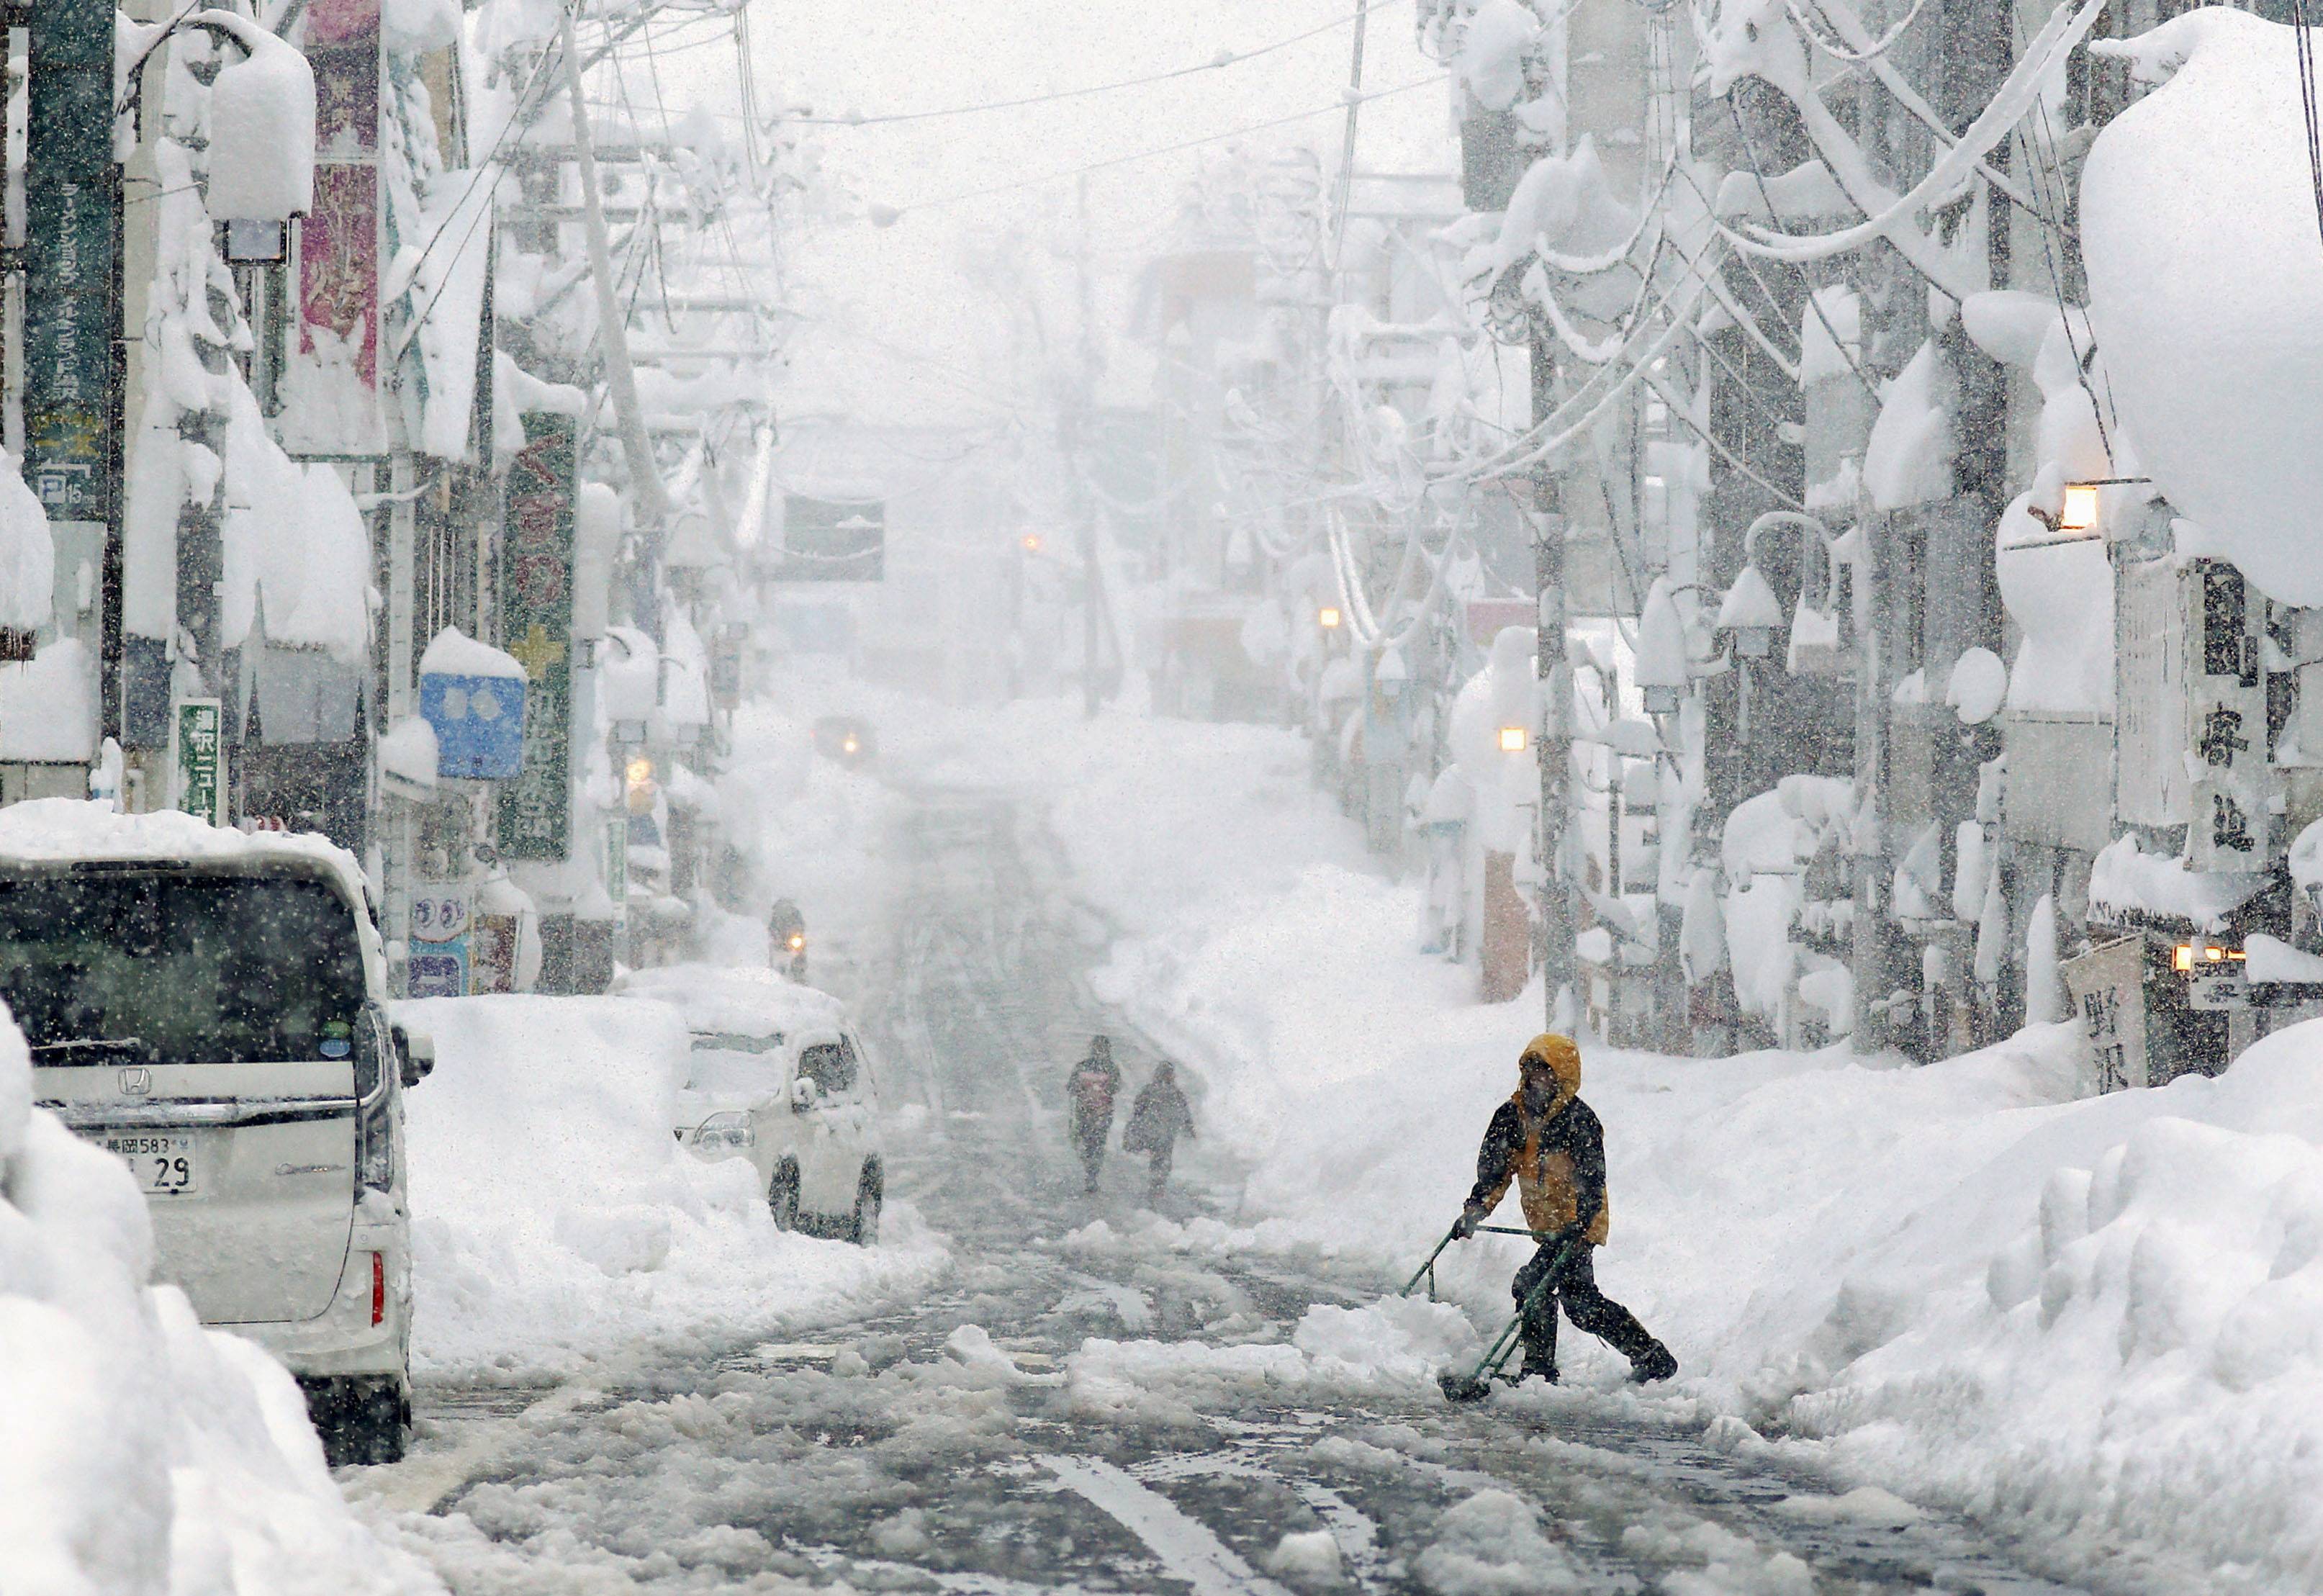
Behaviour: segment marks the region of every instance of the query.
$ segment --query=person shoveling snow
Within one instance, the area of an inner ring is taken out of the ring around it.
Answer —
[[[1677,1371],[1675,1358],[1627,1309],[1602,1295],[1593,1279],[1593,1250],[1607,1241],[1608,1215],[1602,1127],[1595,1114],[1577,1096],[1582,1059],[1576,1044],[1566,1036],[1546,1032],[1530,1041],[1520,1059],[1520,1089],[1494,1111],[1479,1151],[1477,1181],[1451,1232],[1454,1240],[1471,1237],[1498,1205],[1514,1179],[1528,1226],[1541,1240],[1537,1253],[1513,1278],[1510,1290],[1519,1306],[1524,1361],[1518,1380],[1537,1375],[1555,1384],[1558,1303],[1577,1328],[1607,1341],[1632,1362],[1632,1378],[1641,1382],[1668,1379]]]

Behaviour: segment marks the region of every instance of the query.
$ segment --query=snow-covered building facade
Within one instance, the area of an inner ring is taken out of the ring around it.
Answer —
[[[1512,326],[1536,353],[1530,427],[1464,473],[1531,488],[1559,542],[1606,537],[1660,616],[1617,624],[1614,730],[1636,721],[1655,767],[1657,945],[1628,947],[1589,858],[1566,847],[1559,869],[1571,924],[1657,970],[1651,1031],[1665,1045],[1853,1039],[1933,1058],[2036,1020],[2135,1001],[2152,1011],[2153,1078],[2220,1063],[2302,993],[2312,935],[2301,835],[2321,812],[2303,738],[2313,560],[2300,538],[2308,286],[2318,259],[2290,34],[2244,12],[2020,5],[2005,25],[1917,8],[1731,1],[1673,11],[1447,0],[1421,6],[1423,38],[1455,71],[1475,215],[1461,230],[1472,323]],[[1629,790],[1588,765],[1619,755],[1575,755],[1568,791]],[[1588,733],[1560,691],[1544,721]],[[1568,616],[1587,614],[1579,569],[1562,583]]]

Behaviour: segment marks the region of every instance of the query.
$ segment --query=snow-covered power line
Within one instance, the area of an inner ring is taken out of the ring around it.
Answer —
[[[1219,142],[1344,110],[1348,102],[1344,97],[1337,103],[1311,108],[1194,139],[1103,160],[1018,181],[930,199],[906,202],[896,207],[900,212],[932,210],[981,198],[1044,186],[1104,170]],[[1432,76],[1360,96],[1364,103],[1396,96],[1420,88],[1442,86],[1442,78]]]
[[[798,115],[785,120],[812,124],[858,127],[909,123],[1042,105],[1145,87],[1235,67],[1350,24],[1365,14],[1361,6],[1355,12],[1283,39],[1244,51],[1223,50],[1210,60],[1143,76],[1042,94],[927,110],[875,115],[844,114],[836,116]]]

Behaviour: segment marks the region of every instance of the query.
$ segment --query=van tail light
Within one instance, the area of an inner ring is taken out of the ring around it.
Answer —
[[[383,1253],[373,1251],[371,1254],[372,1265],[372,1293],[371,1323],[375,1326],[383,1324],[386,1304],[386,1280]]]

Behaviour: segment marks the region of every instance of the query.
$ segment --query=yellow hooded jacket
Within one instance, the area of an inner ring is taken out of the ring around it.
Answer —
[[[1466,1206],[1484,1215],[1498,1206],[1513,1179],[1529,1227],[1538,1232],[1556,1232],[1579,1226],[1586,1242],[1600,1246],[1607,1240],[1609,1219],[1602,1125],[1593,1112],[1577,1098],[1582,1060],[1576,1045],[1566,1036],[1545,1032],[1529,1043],[1520,1061],[1545,1061],[1555,1075],[1558,1088],[1547,1113],[1537,1117],[1525,1111],[1521,1087],[1496,1109],[1480,1149],[1477,1180]]]

